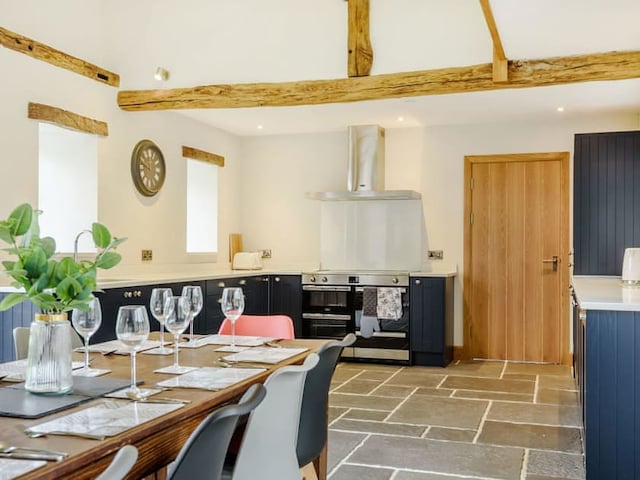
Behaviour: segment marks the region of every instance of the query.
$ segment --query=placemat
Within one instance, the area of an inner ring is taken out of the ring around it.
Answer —
[[[14,417],[31,419],[37,418],[69,408],[103,395],[125,387],[130,383],[128,379],[89,377],[74,377],[73,393],[55,396],[51,395],[36,395],[24,390],[24,383],[12,385],[0,389],[0,416]]]

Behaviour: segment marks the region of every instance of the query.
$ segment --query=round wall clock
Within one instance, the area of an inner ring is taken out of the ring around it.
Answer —
[[[142,140],[136,144],[133,150],[131,158],[131,173],[134,184],[136,188],[142,195],[150,197],[156,195],[160,190],[163,185],[166,174],[166,168],[164,158],[162,152],[156,144],[149,140]]]

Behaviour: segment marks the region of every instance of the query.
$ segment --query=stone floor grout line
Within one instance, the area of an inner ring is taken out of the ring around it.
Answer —
[[[340,392],[336,392],[337,389],[347,384],[359,376],[363,374],[365,370],[362,370],[339,385],[330,391],[330,393],[342,393]]]
[[[390,376],[386,379],[370,392],[365,396],[369,396],[371,395],[377,390],[383,386],[389,386],[391,385],[386,385],[388,381],[392,379],[395,376],[404,371],[405,367],[402,367],[397,370]],[[392,398],[399,398],[397,397],[389,397]]]
[[[497,378],[501,379],[504,379],[504,374],[506,370],[508,364],[509,363],[505,361],[502,369],[501,372],[500,376]]]
[[[371,434],[368,434],[339,462],[335,465],[333,469],[328,473],[327,477],[330,478],[333,474],[335,472],[352,456],[354,452],[366,442],[371,436]]]
[[[539,375],[536,375],[536,379],[534,385],[534,392],[533,403],[535,404],[539,403],[537,401],[539,386]]]
[[[459,397],[454,397],[454,396],[457,391],[457,389],[454,389],[448,397],[444,397],[447,398],[457,398]]]
[[[383,420],[383,422],[385,422],[412,396],[418,391],[419,387],[415,387],[412,392],[407,395]]]
[[[420,439],[421,437],[413,435],[404,434],[396,433],[390,433],[374,432],[362,430],[350,430],[338,428],[332,428],[331,431],[335,432],[355,434],[371,435],[375,435],[389,437],[397,438],[416,439]],[[432,440],[438,440],[437,438]]]
[[[421,438],[427,438],[427,436],[431,429],[431,426],[426,426],[425,430],[424,431],[420,437]]]
[[[565,428],[582,428],[577,425],[565,425],[546,423],[540,423],[529,421],[514,421],[510,420],[490,419],[490,421],[495,422],[511,424],[520,425],[548,426],[550,427]]]
[[[521,471],[520,480],[526,480],[527,475],[528,463],[529,453],[529,449],[525,447],[523,458],[521,469]]]
[[[441,382],[434,388],[439,389],[446,380],[447,379],[449,375],[445,375]]]
[[[471,443],[473,444],[477,444],[477,441],[481,433],[489,411],[493,402],[490,400],[486,408],[484,413],[478,426],[478,429]]]
[[[406,468],[402,467],[397,469],[398,472],[421,473],[431,475],[435,475],[448,478],[455,479],[472,480],[500,480],[495,477],[488,477],[472,475],[458,474],[446,472],[442,472],[430,470],[423,470],[411,468]],[[369,466],[369,465],[357,463],[349,463],[349,465],[364,466]],[[395,468],[393,467],[388,467],[380,466],[376,468]]]
[[[353,409],[351,408],[346,408],[348,409],[333,420],[328,424],[328,428],[332,428],[330,427],[336,422],[341,419],[348,413]]]

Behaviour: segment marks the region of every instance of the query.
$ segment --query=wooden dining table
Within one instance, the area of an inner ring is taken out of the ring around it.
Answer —
[[[217,391],[179,388],[162,391],[158,396],[187,401],[184,405],[171,412],[103,440],[96,440],[67,436],[50,435],[31,439],[23,432],[28,427],[105,402],[105,398],[98,398],[69,409],[37,419],[27,419],[0,417],[0,442],[18,446],[67,452],[69,457],[59,462],[49,462],[45,465],[18,478],[25,479],[93,479],[108,466],[116,452],[124,445],[130,444],[135,446],[139,453],[138,459],[127,478],[136,479],[148,478],[155,479],[164,479],[165,467],[174,460],[191,433],[207,415],[220,406],[238,399],[252,384],[261,383],[275,370],[287,365],[302,363],[308,354],[316,351],[327,341],[321,340],[296,340],[280,340],[279,345],[293,347],[307,347],[306,351],[274,365],[262,365],[266,370],[244,381]],[[142,381],[140,388],[150,388],[173,375],[154,373],[156,369],[172,365],[173,355],[152,355],[139,352],[137,356],[137,369],[138,381]],[[214,351],[220,346],[206,345],[199,348],[180,348],[180,365],[203,367],[219,366],[217,359],[230,353]],[[91,367],[111,370],[109,377],[130,379],[130,357],[126,355],[91,353]],[[321,480],[326,478],[326,449],[315,462],[318,475]],[[74,353],[74,360],[82,361],[83,353]]]

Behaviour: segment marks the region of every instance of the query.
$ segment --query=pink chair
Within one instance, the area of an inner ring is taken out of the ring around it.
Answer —
[[[278,339],[295,339],[293,323],[292,319],[286,315],[242,315],[235,321],[235,334],[237,335],[270,337]],[[218,334],[231,335],[231,323],[226,317],[219,329]]]

